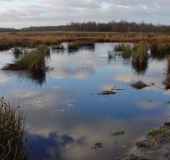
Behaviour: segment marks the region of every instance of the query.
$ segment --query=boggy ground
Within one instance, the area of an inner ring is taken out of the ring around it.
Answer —
[[[136,149],[132,151],[132,153],[127,157],[123,159],[126,160],[170,160],[170,122],[166,122],[165,124],[158,129],[154,129],[148,132],[147,135],[146,139],[142,140],[139,140],[136,144]]]

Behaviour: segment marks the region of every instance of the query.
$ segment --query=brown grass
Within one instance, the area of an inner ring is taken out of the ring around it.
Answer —
[[[120,33],[110,32],[112,33],[104,32],[68,32],[51,31],[47,32],[17,32],[17,34],[12,34],[8,32],[0,32],[0,49],[7,49],[11,47],[18,46],[36,47],[36,46],[40,44],[53,45],[63,42],[75,42],[75,41],[79,42],[84,41],[82,42],[87,42],[91,41],[96,42],[137,42],[141,41],[156,42],[165,42],[170,41],[170,36],[169,34],[151,33]]]

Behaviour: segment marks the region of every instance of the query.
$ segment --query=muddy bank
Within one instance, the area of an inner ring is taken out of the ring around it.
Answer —
[[[165,122],[164,125],[157,129],[154,129],[148,132],[146,138],[143,140],[141,140],[136,143],[136,147],[128,157],[124,158],[124,160],[170,160],[170,122]]]

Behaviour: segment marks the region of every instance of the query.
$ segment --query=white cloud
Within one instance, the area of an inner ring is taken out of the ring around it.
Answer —
[[[170,1],[152,0],[147,1],[145,0],[143,1],[139,0],[135,1],[129,0],[131,1],[120,0],[122,1],[114,0],[87,0],[89,1],[69,0],[71,1],[65,0],[60,1],[52,0],[43,0],[36,3],[33,1],[24,1],[24,3],[19,0],[5,0],[0,0],[0,8],[1,26],[6,27],[12,26],[20,28],[21,27],[26,27],[30,25],[36,26],[43,25],[55,25],[66,24],[72,21],[78,21],[82,22],[91,20],[92,21],[103,22],[107,22],[115,19],[118,21],[122,19],[124,20],[131,21],[141,22],[143,20],[148,23],[153,22],[151,23],[159,24],[157,23],[170,24],[168,19],[170,15],[169,9]]]

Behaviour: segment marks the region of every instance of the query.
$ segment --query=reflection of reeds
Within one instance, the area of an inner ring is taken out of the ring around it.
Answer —
[[[145,74],[146,71],[148,67],[148,61],[144,62],[146,63],[136,64],[138,63],[132,63],[132,67],[137,74],[141,74],[141,75]]]
[[[165,89],[167,90],[170,89],[170,74],[167,74],[165,79],[164,79],[162,83],[165,85]]]
[[[7,65],[2,69],[7,70],[20,70],[37,71],[43,71],[47,70],[47,68],[45,60],[45,55],[48,54],[49,54],[49,50],[45,47],[41,46],[37,48],[37,49],[30,52],[25,52],[22,57],[16,60],[14,64],[9,64]]]
[[[166,90],[170,89],[170,56],[168,56],[167,59],[167,65],[166,74],[166,78],[164,79],[162,83],[166,86],[165,87]]]
[[[108,59],[115,58],[115,55],[112,54],[114,53],[108,52]]]
[[[24,123],[23,115],[20,110],[20,108],[18,105],[17,107],[8,102],[5,101],[3,96],[1,99],[0,97],[0,159],[3,160],[27,160],[29,157],[29,155],[26,149],[27,140],[24,140],[23,142],[23,121]]]
[[[28,73],[28,75],[22,75],[18,78],[21,78],[21,80],[24,80],[29,82],[27,83],[34,84],[37,86],[39,86],[37,85],[42,86],[45,82],[46,84],[46,72],[30,72],[32,73]]]
[[[140,81],[133,82],[132,81],[129,85],[136,89],[140,89],[139,90],[148,86],[150,86],[145,83],[139,80]]]

